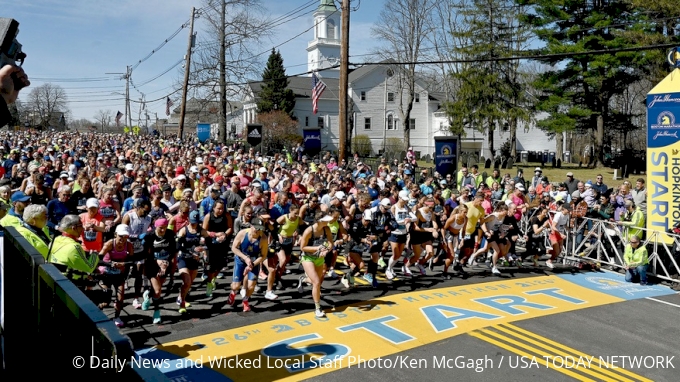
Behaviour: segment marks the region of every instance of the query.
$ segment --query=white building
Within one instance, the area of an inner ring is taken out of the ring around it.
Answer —
[[[304,128],[321,128],[322,150],[338,151],[339,137],[339,86],[340,32],[341,13],[336,7],[333,0],[322,0],[314,15],[314,35],[307,48],[308,71],[316,71],[327,87],[318,103],[318,113],[313,115],[311,95],[312,84],[311,75],[290,78],[289,88],[297,95],[294,113],[299,122],[300,134]],[[382,151],[384,142],[390,138],[403,140],[403,123],[400,119],[399,106],[399,96],[405,101],[408,96],[405,92],[398,94],[397,77],[394,72],[401,69],[386,60],[383,64],[365,66],[352,70],[348,76],[349,110],[351,126],[348,132],[351,136],[366,135],[370,138],[374,155]],[[416,92],[410,117],[411,121],[410,143],[416,153],[432,157],[434,150],[434,137],[448,135],[448,121],[441,107],[445,100],[444,94],[429,91],[423,81],[416,80]],[[517,151],[555,151],[555,142],[549,140],[546,134],[538,129],[526,129],[520,125],[517,134]],[[262,82],[249,83],[249,95],[243,106],[245,123],[257,123],[257,95],[260,91]],[[480,133],[469,130],[463,139],[462,151],[479,151],[479,155],[490,157],[486,138]],[[509,132],[496,131],[494,145],[497,150],[509,137]]]

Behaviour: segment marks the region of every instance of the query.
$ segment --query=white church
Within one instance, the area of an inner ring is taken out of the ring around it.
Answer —
[[[341,13],[336,7],[333,0],[321,0],[314,14],[314,35],[307,48],[308,72],[316,71],[327,87],[319,100],[317,114],[313,114],[311,94],[312,84],[311,74],[298,77],[290,77],[289,86],[297,96],[294,113],[298,120],[300,133],[306,128],[320,128],[322,150],[338,151],[339,138],[339,68],[332,68],[340,62],[341,42]],[[399,106],[398,97],[407,97],[407,93],[397,94],[397,84],[393,74],[393,65],[372,65],[351,69],[348,78],[348,91],[350,99],[351,136],[366,135],[370,138],[374,155],[382,150],[385,139],[392,138],[403,140],[403,123],[399,119]],[[410,142],[416,154],[434,156],[434,137],[450,135],[448,131],[448,120],[442,107],[445,100],[444,93],[429,92],[423,81],[417,81],[414,103],[411,113],[411,127]],[[549,139],[543,131],[533,128],[527,129],[520,125],[517,132],[517,151],[555,151],[555,141]],[[461,151],[474,152],[487,158],[490,154],[485,134],[468,129],[461,145]],[[256,98],[261,88],[262,82],[249,83],[249,96],[243,103],[243,123],[257,123]],[[495,131],[494,145],[497,150],[509,138],[509,131]]]

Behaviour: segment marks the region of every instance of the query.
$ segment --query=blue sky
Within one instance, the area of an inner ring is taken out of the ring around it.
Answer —
[[[124,100],[117,93],[125,92],[125,81],[107,73],[123,73],[128,65],[132,66],[150,53],[189,19],[192,7],[201,8],[201,0],[192,0],[0,0],[2,16],[16,19],[20,23],[18,40],[27,56],[23,66],[32,82],[31,86],[23,91],[19,99],[24,99],[32,87],[48,82],[59,85],[66,90],[73,119],[93,119],[99,109],[125,112]],[[164,72],[185,55],[188,37],[188,28],[186,28],[132,72],[133,83],[141,84]],[[350,43],[350,56],[369,53],[377,44],[370,36],[370,30],[382,7],[384,0],[361,0],[359,9],[351,14]],[[314,34],[312,30],[277,48],[281,51],[289,75],[306,71],[307,53],[305,49]],[[263,42],[264,52],[313,26],[312,12],[319,0],[314,5],[303,9],[304,16],[279,26],[271,39]],[[182,75],[180,66],[140,88],[148,100],[162,98],[173,90],[173,85]],[[262,0],[271,17],[275,18],[310,2],[310,0]],[[151,118],[157,113],[159,118],[165,118],[165,101],[161,100],[146,104]],[[203,27],[201,19],[196,19],[195,29],[200,35]],[[136,118],[138,105],[132,102],[132,116]],[[140,95],[131,87],[131,98],[139,99]],[[263,65],[268,54],[262,55]]]

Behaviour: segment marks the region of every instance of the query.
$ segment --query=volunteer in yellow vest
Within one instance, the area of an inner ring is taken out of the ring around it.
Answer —
[[[12,226],[16,228],[22,225],[23,219],[23,212],[25,207],[29,205],[31,200],[30,196],[25,195],[22,191],[16,191],[12,196],[10,200],[13,207],[8,211],[7,215],[0,220],[0,224],[4,227]]]
[[[634,277],[639,276],[640,280],[640,285],[647,285],[647,280],[646,273],[649,261],[648,260],[648,253],[646,247],[641,244],[639,236],[634,235],[630,237],[630,243],[626,246],[624,254],[624,268],[626,269],[625,282],[633,282]]]
[[[88,280],[90,275],[95,269],[98,264],[99,258],[98,253],[94,252],[89,254],[85,252],[78,240],[83,233],[84,227],[78,215],[67,215],[60,221],[59,228],[63,235],[55,238],[49,253],[48,261],[52,263],[63,273],[70,279],[75,282],[80,282]]]
[[[1,222],[3,218],[7,215],[10,208],[11,208],[10,204],[4,202],[0,200],[0,222]],[[0,225],[0,229],[2,226],[3,225]]]
[[[25,208],[23,214],[23,220],[22,225],[16,227],[18,232],[44,257],[47,258],[51,237],[45,231],[47,220],[47,206],[36,204],[34,205],[30,205]]]
[[[626,212],[621,218],[620,225],[625,227],[624,234],[623,236],[629,241],[631,240],[633,236],[642,237],[643,233],[642,229],[645,225],[645,218],[644,214],[639,207],[635,205],[634,201],[630,200],[625,201]]]

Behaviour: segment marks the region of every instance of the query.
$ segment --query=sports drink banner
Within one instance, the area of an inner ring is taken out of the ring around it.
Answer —
[[[676,69],[648,93],[647,100],[647,172],[647,228],[656,231],[666,232],[674,226],[680,223],[680,69]],[[665,240],[669,244],[674,241],[666,235]]]
[[[448,174],[455,175],[457,169],[458,149],[458,139],[455,137],[434,137],[435,143],[435,159],[436,171],[444,177]]]
[[[304,147],[305,153],[312,156],[317,155],[321,150],[321,129],[304,129],[303,131]]]
[[[255,146],[259,145],[262,141],[262,124],[247,124],[247,130],[248,132],[247,137],[247,141],[251,146]]]
[[[196,128],[198,140],[202,143],[210,139],[211,125],[207,123],[199,123]]]

